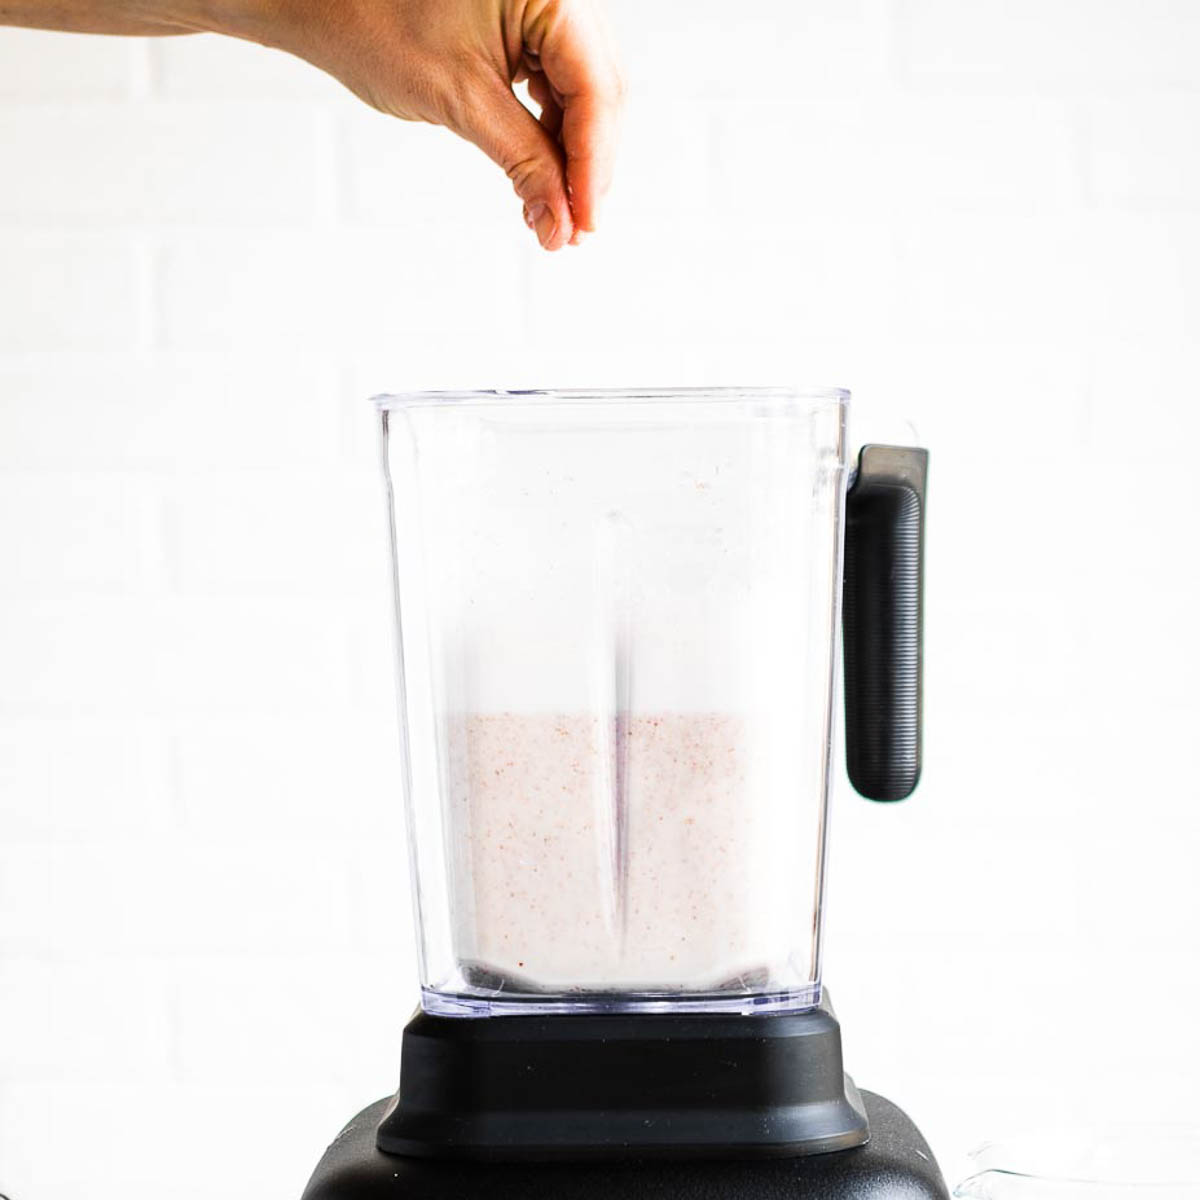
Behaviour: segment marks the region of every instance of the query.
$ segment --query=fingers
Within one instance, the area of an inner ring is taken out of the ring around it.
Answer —
[[[546,250],[558,250],[573,238],[575,230],[568,194],[564,158],[554,136],[522,104],[506,85],[498,79],[484,89],[484,94],[464,110],[460,133],[473,142],[506,171],[523,203],[526,221]]]
[[[563,110],[544,74],[540,70],[529,75],[529,93],[540,108],[539,122],[549,135],[561,144],[560,138],[563,120]]]
[[[563,113],[560,138],[565,154],[567,183],[576,230],[594,230],[599,204],[611,181],[624,86],[612,43],[600,12],[587,0],[569,4],[563,1],[546,5],[526,33],[526,43],[539,62],[551,90],[560,98]]]
[[[575,224],[580,231],[589,232],[595,230],[600,202],[611,184],[617,132],[618,114],[614,106],[587,98],[568,98],[563,112],[561,136],[566,158],[567,184]]]
[[[623,86],[609,34],[592,0],[543,0],[520,9],[522,24],[506,31],[504,57],[496,59],[497,73],[461,86],[444,122],[473,142],[505,169],[524,204],[526,220],[546,249],[556,250],[595,228],[598,206],[611,178]],[[541,109],[536,119],[513,94],[511,82],[528,78],[530,94]]]

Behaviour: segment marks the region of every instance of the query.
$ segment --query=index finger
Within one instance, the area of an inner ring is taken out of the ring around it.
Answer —
[[[560,138],[565,155],[568,192],[576,229],[593,231],[599,203],[611,180],[624,85],[612,38],[603,15],[591,0],[554,0],[541,9],[525,34],[527,48],[537,57],[548,82],[560,98],[563,114]]]

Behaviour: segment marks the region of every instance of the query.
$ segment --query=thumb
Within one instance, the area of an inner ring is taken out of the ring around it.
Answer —
[[[568,243],[574,230],[566,184],[565,166],[562,151],[506,84],[497,78],[468,106],[457,131],[481,149],[506,172],[524,205],[526,223],[534,230],[542,246],[548,250],[557,250]]]

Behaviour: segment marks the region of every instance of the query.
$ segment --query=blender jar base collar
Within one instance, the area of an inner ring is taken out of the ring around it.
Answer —
[[[807,1012],[766,1016],[646,1014],[500,1017],[479,1021],[417,1014],[404,1031],[400,1090],[378,1129],[378,1148],[391,1154],[497,1162],[608,1159],[647,1157],[798,1156],[853,1148],[868,1140],[867,1121],[857,1089],[844,1072],[839,1026],[828,1003]]]

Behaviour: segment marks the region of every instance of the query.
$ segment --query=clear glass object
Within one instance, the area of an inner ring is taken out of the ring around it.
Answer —
[[[977,1200],[1154,1200],[1200,1200],[1200,1131],[1192,1128],[1153,1127],[1139,1130],[1058,1130],[1001,1143],[987,1143],[971,1155],[976,1170],[953,1191],[955,1197]]]
[[[725,390],[409,394],[377,398],[392,528],[404,769],[424,1008],[443,1015],[608,1011],[774,1011],[812,1007],[820,999],[820,944],[835,637],[839,614],[847,393],[839,391]]]

